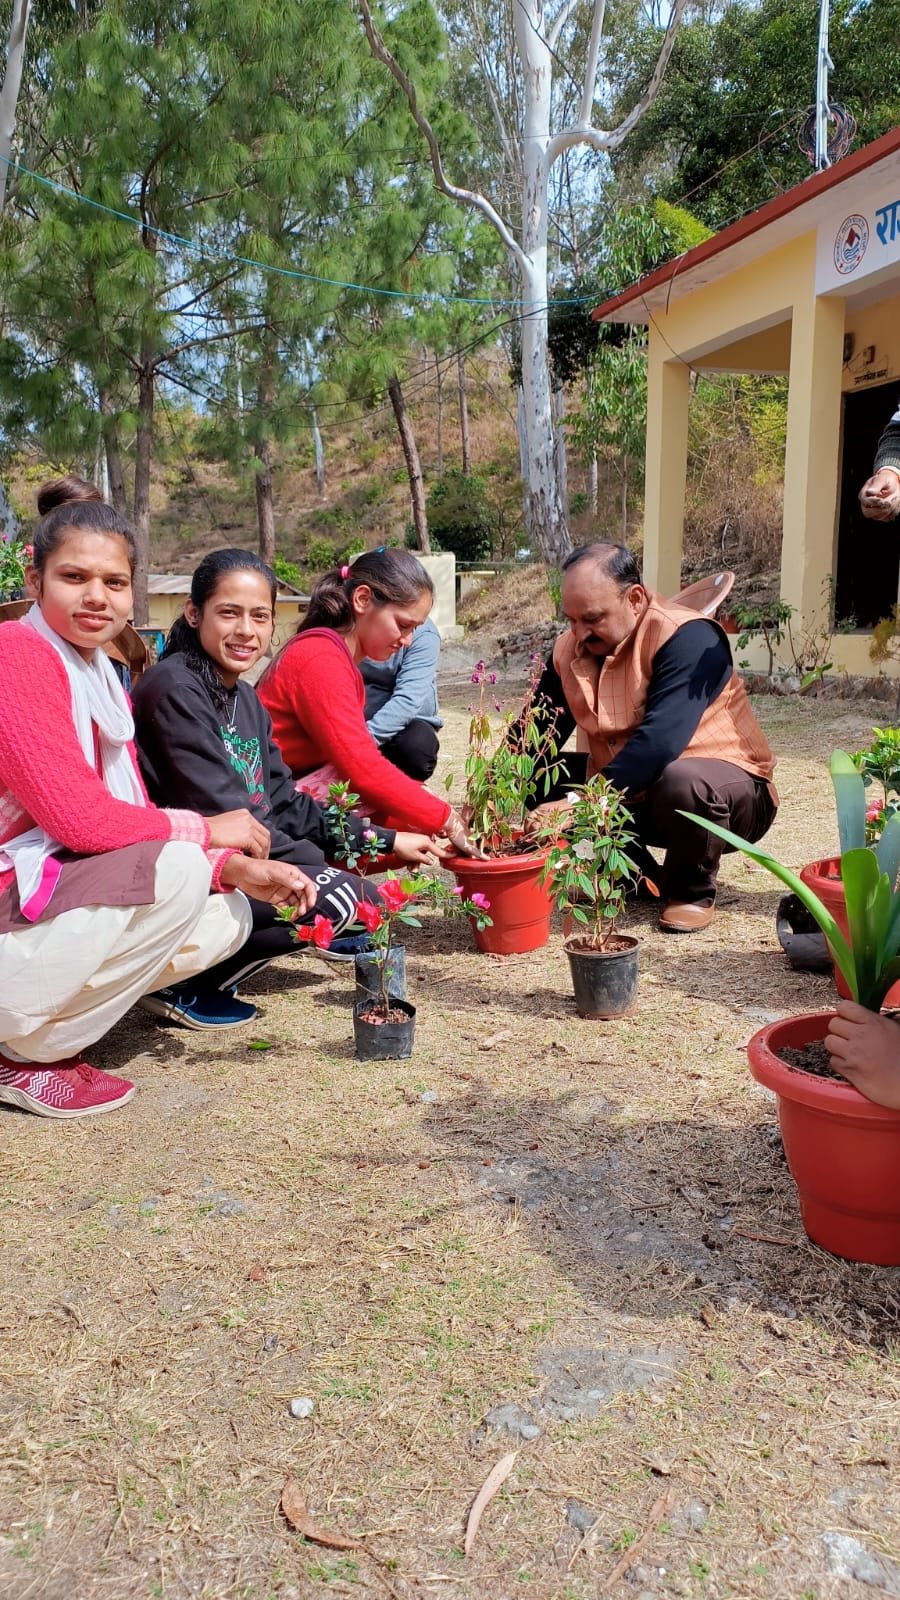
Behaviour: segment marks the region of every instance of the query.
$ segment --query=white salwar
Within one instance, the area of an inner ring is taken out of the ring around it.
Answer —
[[[0,936],[0,1052],[7,1046],[23,1063],[50,1063],[79,1055],[118,1022],[143,994],[184,981],[228,957],[245,943],[253,926],[250,905],[242,893],[210,894],[211,865],[199,845],[174,841],[163,844],[155,866],[155,895],[152,904],[120,907],[84,906]]]

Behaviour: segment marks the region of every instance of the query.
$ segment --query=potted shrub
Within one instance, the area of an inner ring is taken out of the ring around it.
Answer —
[[[616,930],[629,885],[636,885],[639,874],[627,851],[634,842],[633,820],[617,790],[600,775],[566,795],[569,808],[562,823],[565,835],[551,843],[543,877],[552,889],[557,908],[564,913],[570,930],[563,944],[571,971],[577,1013],[584,1018],[611,1019],[628,1013],[634,1004],[638,979],[638,940]]]
[[[810,862],[800,870],[800,879],[828,909],[846,939],[848,932],[841,864],[845,852],[869,846],[881,857],[881,840],[886,822],[898,809],[897,796],[891,787],[891,779],[899,775],[891,765],[890,736],[898,731],[873,729],[877,739],[869,749],[850,756],[841,751],[832,752],[830,771],[835,794],[840,850],[840,854]],[[851,998],[846,978],[835,960],[834,973],[839,993],[844,998]],[[877,778],[882,784],[883,794],[867,804],[866,778],[870,784]]]
[[[810,1238],[836,1255],[877,1265],[900,1265],[900,1112],[876,1105],[832,1071],[824,1040],[832,1012],[822,1012],[773,1022],[753,1036],[747,1047],[750,1069],[758,1081],[775,1091],[786,1157],[798,1189],[803,1223]],[[823,931],[851,998],[874,1012],[882,1008],[900,979],[900,816],[888,821],[876,852],[863,846],[843,852],[840,863],[844,894],[845,929],[810,886],[760,848],[693,814],[691,818],[772,872],[798,896]]]
[[[34,547],[15,538],[11,539],[0,538],[0,602],[16,601],[25,597],[25,580],[26,570],[32,559]]]
[[[486,704],[486,691],[496,685],[496,677],[480,660],[473,671],[472,682],[480,688],[480,700],[470,722],[463,809],[470,822],[471,836],[482,850],[482,859],[456,857],[447,863],[467,897],[483,896],[491,902],[492,922],[486,926],[473,923],[477,948],[495,954],[523,953],[542,947],[549,940],[552,903],[549,887],[543,877],[549,852],[524,834],[530,808],[549,792],[558,772],[554,717],[535,703],[539,662],[535,662],[523,704],[495,727]],[[502,710],[498,702],[493,702],[495,712]]]

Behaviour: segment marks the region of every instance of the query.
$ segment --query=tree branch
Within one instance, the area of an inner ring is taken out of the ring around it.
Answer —
[[[506,223],[488,199],[480,193],[454,184],[446,177],[438,144],[430,122],[419,107],[415,87],[387,46],[374,24],[368,0],[358,0],[363,26],[371,51],[389,70],[405,96],[412,116],[427,145],[437,188],[449,198],[478,210],[494,228],[505,246],[523,272],[528,270],[528,258]]]
[[[688,0],[674,0],[664,40],[650,81],[644,94],[615,130],[605,131],[594,128],[590,122],[602,34],[605,0],[597,0],[593,18],[588,60],[579,121],[558,132],[550,142],[547,152],[548,170],[564,151],[579,145],[586,145],[603,153],[618,148],[629,135],[653,102],[660,88]]]
[[[554,52],[558,46],[562,31],[579,3],[579,0],[563,0],[560,10],[553,22],[547,30],[546,41],[549,49]]]
[[[615,130],[608,133],[606,149],[616,149],[625,140],[655,99],[661,85],[688,0],[674,0],[667,27],[666,34],[651,80],[644,94]]]

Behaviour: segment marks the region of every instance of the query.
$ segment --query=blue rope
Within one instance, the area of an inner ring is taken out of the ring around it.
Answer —
[[[153,234],[162,240],[206,258],[271,273],[281,277],[387,298],[423,302],[441,301],[449,303],[502,308],[513,307],[530,308],[530,312],[545,306],[546,302],[488,297],[450,295],[439,291],[412,291],[396,290],[331,278],[271,264],[254,259],[209,249],[202,244],[150,224],[145,224],[140,217],[109,206],[30,169],[14,159],[0,156],[5,165],[55,193]],[[581,296],[558,301],[557,304],[592,304],[597,296]]]

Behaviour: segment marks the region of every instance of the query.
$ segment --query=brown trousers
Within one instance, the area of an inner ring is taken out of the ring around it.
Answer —
[[[664,902],[711,903],[715,898],[718,867],[722,853],[731,849],[718,838],[679,814],[684,809],[715,822],[751,842],[757,842],[771,827],[777,808],[766,780],[754,777],[733,764],[711,759],[683,758],[670,763],[640,801],[630,803],[641,843],[666,849],[659,885]]]

